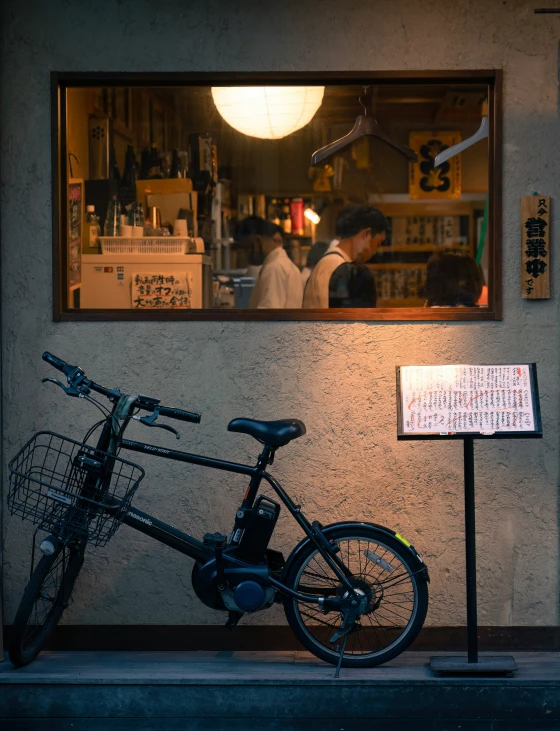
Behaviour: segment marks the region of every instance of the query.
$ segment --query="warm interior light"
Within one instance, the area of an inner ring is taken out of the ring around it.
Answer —
[[[316,211],[315,211],[311,208],[306,208],[304,212],[305,217],[309,220],[314,224],[316,225],[320,222],[321,218]]]
[[[212,97],[221,116],[233,128],[246,135],[263,139],[278,139],[288,136],[309,123],[321,105],[324,93],[324,86],[279,86],[253,87],[211,87]]]

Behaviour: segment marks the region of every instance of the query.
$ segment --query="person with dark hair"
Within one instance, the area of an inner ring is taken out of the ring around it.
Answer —
[[[262,266],[259,272],[251,295],[249,304],[250,308],[266,308],[270,309],[301,308],[302,304],[303,290],[300,271],[289,258],[283,246],[282,228],[257,216],[251,216],[240,223],[236,232],[236,237],[249,252],[249,262],[254,263],[262,260]]]
[[[366,267],[366,263],[375,253],[380,244],[385,240],[388,225],[385,216],[375,207],[354,205],[346,207],[340,211],[336,220],[335,231],[337,242],[320,260],[313,270],[306,284],[303,301],[303,308],[368,308],[375,307],[377,298],[374,278],[372,272]]]
[[[471,255],[461,250],[447,249],[431,256],[427,263],[426,302],[426,307],[474,307],[480,299],[483,287],[483,282],[481,269]]]

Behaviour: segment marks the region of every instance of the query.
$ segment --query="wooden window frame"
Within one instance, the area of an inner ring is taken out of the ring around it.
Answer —
[[[51,72],[52,182],[53,208],[53,320],[58,321],[380,321],[408,322],[415,321],[477,321],[502,320],[502,70],[425,71],[324,72],[251,72],[239,73],[211,72],[197,73],[189,72],[151,73]],[[96,309],[74,309],[64,306],[67,287],[66,249],[65,245],[66,215],[65,197],[67,148],[66,143],[66,92],[68,88],[90,86],[165,86],[169,87],[192,85],[210,86],[214,84],[268,85],[287,84],[309,84],[404,85],[412,83],[425,84],[443,83],[466,84],[472,83],[487,84],[489,88],[489,178],[488,185],[489,207],[488,235],[492,244],[489,259],[489,302],[487,308],[379,308],[271,310],[153,310],[149,311]]]

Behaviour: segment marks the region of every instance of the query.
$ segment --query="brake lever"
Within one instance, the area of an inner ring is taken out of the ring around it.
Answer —
[[[176,439],[180,439],[180,435],[178,431],[172,427],[166,424],[160,424],[154,423],[157,417],[157,414],[151,414],[153,415],[143,417],[133,416],[132,418],[140,422],[146,426],[154,428],[160,428],[171,432],[175,434]]]
[[[74,397],[83,397],[79,390],[72,385],[66,386],[61,382],[57,379],[51,377],[47,377],[42,379],[42,383],[48,382],[52,382],[58,386],[68,395]]]

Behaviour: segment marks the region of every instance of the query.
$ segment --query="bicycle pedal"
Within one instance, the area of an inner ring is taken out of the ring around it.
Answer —
[[[244,614],[243,612],[233,611],[228,611],[228,619],[225,624],[225,627],[229,630],[233,630],[237,625],[240,620]]]

